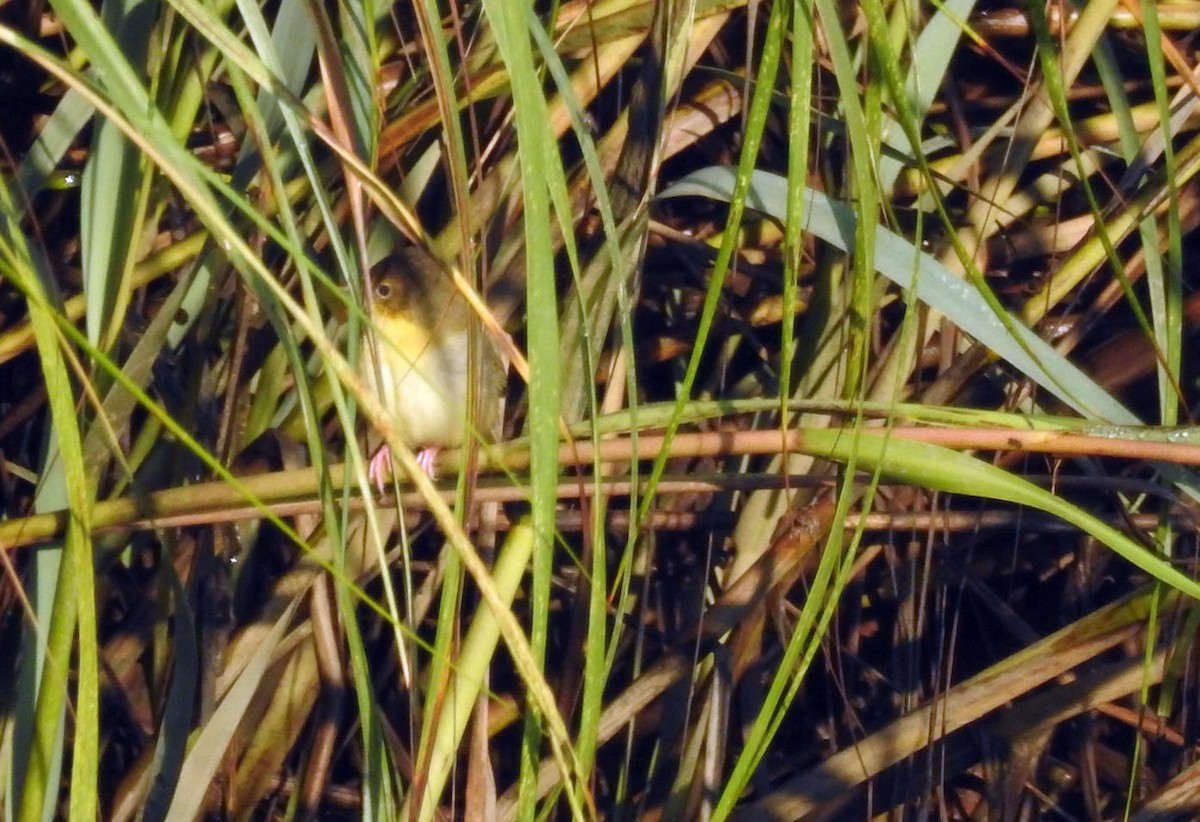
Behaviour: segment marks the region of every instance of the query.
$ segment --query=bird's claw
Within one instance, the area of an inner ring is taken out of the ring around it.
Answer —
[[[377,486],[381,495],[385,494],[386,482],[392,475],[392,454],[389,446],[385,443],[376,452],[369,462],[368,471],[368,479]],[[433,447],[427,447],[420,450],[416,456],[417,463],[423,472],[432,479],[436,479],[436,459],[440,449]]]
[[[416,461],[419,467],[432,479],[436,479],[436,458],[440,449],[434,447],[427,447],[418,452]]]
[[[377,486],[381,495],[385,494],[385,483],[392,473],[392,461],[390,447],[385,443],[376,452],[369,462],[368,471],[368,479]]]

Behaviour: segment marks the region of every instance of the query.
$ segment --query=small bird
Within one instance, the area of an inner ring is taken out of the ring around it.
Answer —
[[[440,448],[462,446],[472,429],[489,437],[498,418],[505,371],[501,357],[480,328],[474,336],[478,348],[477,417],[472,420],[469,405],[471,308],[448,276],[426,252],[413,248],[395,253],[377,265],[371,276],[373,323],[364,331],[362,364],[369,384],[393,419],[406,444],[419,449],[418,463],[432,478],[436,456]],[[390,448],[384,443],[370,460],[368,476],[383,492],[385,479],[391,475],[392,459]]]

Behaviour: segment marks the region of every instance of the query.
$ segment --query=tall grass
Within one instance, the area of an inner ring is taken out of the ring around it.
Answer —
[[[219,4],[63,2],[7,8],[0,36],[6,69],[0,200],[0,605],[4,635],[0,757],[5,818],[737,818],[1046,812],[1099,819],[1169,807],[1195,745],[1191,699],[1197,446],[1188,344],[1196,312],[1187,262],[1197,218],[1194,94],[1178,10],[1090,3],[1066,27],[1058,10],[976,8],[972,2],[606,3]],[[358,369],[371,266],[401,245],[426,247],[476,310],[478,334],[511,362],[500,441],[482,433],[428,475]],[[366,457],[383,440],[400,470],[382,496],[367,480]],[[985,753],[960,730],[1000,742]]]

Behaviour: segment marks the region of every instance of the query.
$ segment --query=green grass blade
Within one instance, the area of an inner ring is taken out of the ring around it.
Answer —
[[[181,785],[196,786],[209,785],[226,754],[230,739],[237,730],[242,716],[258,689],[259,684],[289,626],[303,595],[294,598],[265,635],[250,661],[231,686],[214,713],[193,740],[187,757],[181,766],[179,781]],[[165,816],[170,820],[196,819],[200,812],[205,796],[204,790],[189,790],[177,791]]]
[[[524,202],[527,275],[528,352],[530,371],[528,422],[531,440],[531,485],[532,525],[537,541],[533,562],[531,646],[540,668],[546,648],[551,563],[554,546],[556,488],[559,472],[557,458],[561,381],[560,376],[558,315],[551,231],[551,191],[566,191],[561,162],[549,124],[549,118],[533,56],[523,4],[499,0],[484,3],[503,59],[511,77]],[[532,785],[540,757],[541,717],[532,710],[527,716],[520,777],[523,784]],[[575,813],[583,813],[581,784],[568,786],[567,797]],[[528,791],[520,815],[526,819],[532,814],[534,792]]]
[[[500,635],[500,628],[489,607],[480,607],[463,639],[446,698],[446,709],[441,712],[432,743],[427,774],[426,800],[421,803],[418,819],[428,822],[434,818],[438,800],[457,763],[458,749],[477,698],[481,692],[487,671],[492,662]],[[529,523],[521,522],[512,529],[497,559],[493,574],[497,594],[511,604],[537,544],[536,535]],[[406,806],[401,813],[401,818],[411,818],[412,809]]]
[[[55,447],[46,454],[57,462],[70,516],[67,528],[65,550],[58,572],[48,624],[41,625],[46,634],[29,751],[19,753],[29,758],[20,803],[20,819],[43,819],[58,799],[58,771],[72,647],[78,635],[78,665],[76,685],[70,814],[72,819],[95,819],[98,813],[99,685],[96,610],[90,519],[92,504],[72,384],[66,356],[67,346],[56,326],[56,308],[52,305],[42,284],[50,279],[38,270],[30,249],[19,230],[19,220],[7,185],[0,183],[0,270],[25,295],[36,339],[52,419]]]
[[[978,292],[939,263],[901,237],[881,227],[874,233],[879,272],[904,289],[915,289],[916,298],[940,312],[981,343],[1088,418],[1123,425],[1138,425],[1138,419],[1078,368],[1058,354],[1038,336],[1011,318],[1007,324],[1000,321]],[[852,210],[819,192],[807,191],[805,212],[809,215],[805,229],[843,251],[853,246],[857,218]],[[721,167],[712,167],[686,176],[659,196],[704,196],[725,200],[733,194],[734,171]],[[755,171],[749,204],[780,220],[785,217],[786,179],[767,172]],[[910,266],[913,259],[920,259],[915,275]],[[1009,332],[1009,327],[1018,330],[1016,339]]]

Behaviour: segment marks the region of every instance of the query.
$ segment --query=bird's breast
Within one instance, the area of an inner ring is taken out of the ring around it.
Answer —
[[[414,447],[435,446],[455,447],[461,444],[465,436],[468,407],[467,402],[468,336],[466,331],[438,334],[435,338],[415,324],[402,319],[390,318],[387,323],[387,339],[365,347],[365,363],[369,383],[392,416],[405,440]]]

